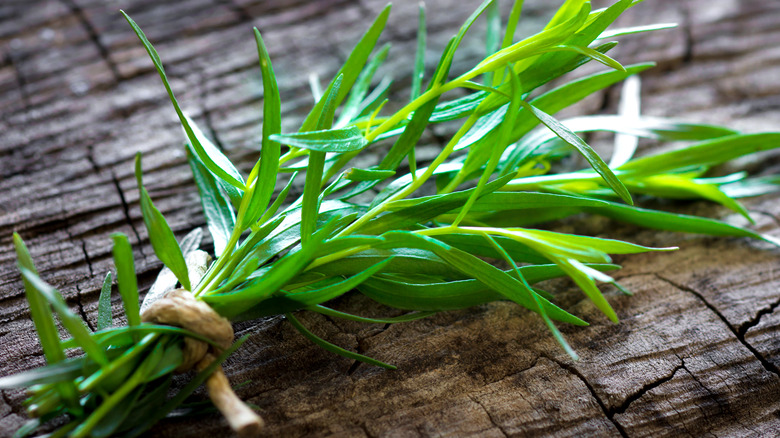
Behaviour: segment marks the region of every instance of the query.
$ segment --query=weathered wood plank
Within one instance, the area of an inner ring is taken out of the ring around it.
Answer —
[[[254,335],[225,366],[234,383],[252,379],[238,394],[262,408],[270,436],[596,435],[649,436],[666,435],[767,436],[780,428],[780,344],[778,250],[744,239],[713,239],[643,231],[602,220],[560,224],[565,229],[627,238],[641,243],[682,246],[679,252],[621,258],[625,268],[617,276],[637,294],[629,298],[607,289],[622,324],[610,324],[565,281],[553,283],[563,305],[593,322],[589,328],[562,328],[583,359],[575,363],[560,352],[538,319],[508,303],[497,303],[387,328],[331,320],[315,315],[302,316],[315,332],[336,343],[399,365],[398,371],[385,371],[336,357],[308,343],[281,319],[243,324],[237,330]],[[94,324],[98,291],[105,272],[111,268],[110,233],[121,231],[131,236],[141,285],[149,287],[158,267],[142,224],[131,164],[136,151],[142,151],[150,192],[178,235],[203,224],[183,154],[179,127],[145,52],[113,6],[97,0],[13,1],[0,6],[0,296],[0,376],[44,363],[25,305],[10,238],[13,230],[23,234],[45,279],[61,289],[72,307]],[[181,0],[173,3],[136,0],[125,5],[159,49],[182,104],[245,170],[251,167],[260,134],[262,91],[250,26],[259,26],[270,49],[282,92],[285,130],[295,130],[309,106],[308,75],[314,71],[327,81],[384,1]],[[717,0],[680,2],[657,0],[639,5],[620,20],[625,25],[677,20],[681,27],[647,36],[625,37],[615,55],[625,63],[657,59],[660,66],[644,75],[644,112],[728,125],[751,132],[776,129],[780,68],[780,8],[770,2]],[[397,41],[385,71],[400,79],[393,92],[405,97],[416,23],[416,2],[396,3],[385,40]],[[475,6],[452,0],[428,1],[431,60]],[[216,416],[167,420],[154,429],[153,436],[230,436],[222,419]],[[777,236],[780,212],[777,195],[748,201],[759,230]],[[24,421],[21,391],[4,391],[0,407],[0,435],[7,436]],[[528,1],[521,30],[537,30],[552,6]],[[453,69],[462,71],[482,53],[476,30]],[[578,112],[614,108],[617,89],[583,102]],[[362,297],[345,297],[338,305],[368,314],[388,314]],[[704,204],[676,204],[667,208],[726,217],[726,211]],[[776,153],[750,165],[756,170],[777,173],[780,166]],[[448,132],[437,127],[432,143]]]

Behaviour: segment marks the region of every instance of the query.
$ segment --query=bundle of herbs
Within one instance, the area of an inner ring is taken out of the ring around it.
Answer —
[[[391,9],[384,8],[323,92],[313,87],[316,102],[297,133],[281,133],[281,104],[275,74],[261,34],[255,29],[264,99],[260,156],[249,174],[244,176],[180,108],[157,52],[133,19],[125,16],[152,59],[185,132],[187,154],[214,246],[214,259],[198,249],[201,235],[197,229],[179,243],[143,185],[140,154],[135,158],[141,210],[154,251],[165,267],[141,305],[128,237],[113,235],[116,278],[128,325],[112,327],[111,303],[112,274],[107,275],[99,298],[97,331],[91,332],[52,286],[40,279],[21,237],[13,235],[30,310],[48,365],[0,379],[0,388],[28,387],[30,396],[25,405],[32,420],[15,435],[26,436],[48,421],[67,418],[51,436],[138,436],[181,404],[204,381],[214,402],[239,433],[254,433],[263,422],[234,396],[218,365],[247,338],[234,342],[229,322],[282,314],[301,334],[330,352],[382,367],[394,366],[329,343],[307,329],[294,314],[303,310],[368,323],[396,323],[497,300],[510,300],[540,316],[560,345],[572,358],[578,357],[555,324],[584,325],[588,323],[554,304],[552,294],[533,285],[557,277],[570,277],[599,310],[616,323],[619,318],[596,285],[600,282],[618,285],[606,272],[617,269],[609,255],[674,250],[532,228],[537,224],[585,212],[659,230],[762,239],[777,244],[771,237],[714,219],[671,213],[634,206],[631,193],[663,198],[711,200],[751,218],[736,198],[777,191],[779,177],[748,177],[746,172],[714,177],[707,172],[715,166],[740,157],[780,146],[780,133],[743,134],[727,128],[640,116],[637,74],[654,66],[650,63],[623,66],[606,54],[618,44],[610,40],[621,35],[663,29],[669,25],[608,29],[618,16],[638,1],[621,0],[606,9],[592,10],[589,1],[567,0],[541,32],[516,42],[514,36],[523,1],[516,0],[503,30],[495,1],[487,0],[468,19],[446,46],[432,75],[425,77],[426,25],[422,6],[409,102],[394,114],[382,112],[390,86],[387,79],[371,90],[375,73],[388,55],[390,46],[375,47]],[[620,113],[559,120],[551,115],[627,78]],[[488,21],[487,57],[452,80],[450,70],[455,53],[473,22],[484,15]],[[386,306],[412,311],[404,316],[380,319],[355,315],[331,308],[327,302],[354,290]],[[414,149],[430,124],[458,121],[461,126],[431,161],[418,163]],[[577,133],[595,131],[615,132],[615,146],[608,164]],[[679,143],[670,151],[634,158],[639,138]],[[582,155],[590,167],[575,171],[553,172],[555,162],[573,153]],[[603,71],[568,81],[566,74],[591,60],[605,65]],[[170,387],[175,371],[197,370],[185,387]],[[376,157],[381,144],[388,148],[372,167],[353,167],[357,156]],[[55,316],[72,337],[62,341],[59,336]],[[303,179],[302,196],[288,200],[290,192]],[[80,349],[83,355],[67,355],[68,349]],[[461,90],[460,97],[447,99],[453,90]],[[280,174],[284,187],[275,187]]]

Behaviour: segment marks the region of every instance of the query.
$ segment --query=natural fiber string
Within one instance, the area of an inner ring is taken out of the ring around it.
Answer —
[[[235,334],[229,321],[215,312],[209,305],[195,299],[191,293],[183,289],[178,289],[170,292],[149,306],[142,314],[143,321],[180,327],[207,337],[220,347],[218,349],[202,341],[191,338],[184,338],[184,359],[176,372],[185,372],[194,368],[199,372],[211,365],[221,351],[231,346]],[[258,434],[263,425],[263,419],[245,404],[233,391],[220,364],[208,378],[205,383],[210,398],[227,420],[233,430],[241,436],[253,436]]]

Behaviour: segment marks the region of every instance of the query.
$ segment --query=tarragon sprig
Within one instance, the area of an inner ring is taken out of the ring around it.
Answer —
[[[605,272],[620,268],[611,263],[610,255],[675,249],[646,247],[626,242],[536,229],[528,226],[584,212],[656,229],[762,239],[777,244],[777,239],[717,220],[634,207],[632,194],[681,199],[710,199],[751,218],[735,198],[777,191],[778,176],[748,178],[744,173],[717,177],[708,174],[715,165],[780,145],[780,133],[743,134],[726,128],[640,116],[638,83],[629,82],[619,114],[557,120],[552,114],[653,66],[649,63],[623,66],[606,54],[618,43],[604,40],[627,34],[669,28],[667,24],[608,30],[617,17],[636,2],[625,0],[595,11],[583,0],[567,0],[543,31],[515,42],[514,35],[524,2],[516,0],[502,34],[495,1],[487,0],[473,13],[449,42],[425,87],[426,15],[421,7],[410,101],[390,115],[382,112],[391,81],[385,78],[372,90],[375,72],[389,55],[389,46],[375,47],[391,10],[384,8],[324,90],[313,80],[316,103],[296,133],[282,133],[280,96],[271,61],[259,30],[254,30],[263,84],[264,110],[259,160],[245,177],[181,109],[156,50],[132,18],[125,16],[152,59],[185,132],[187,154],[214,246],[215,260],[208,265],[197,230],[179,244],[143,185],[140,154],[135,158],[140,206],[153,249],[165,267],[141,308],[130,246],[125,235],[114,235],[114,257],[127,326],[111,327],[111,275],[107,275],[98,306],[98,331],[93,333],[68,309],[58,292],[39,278],[21,237],[13,236],[31,311],[48,366],[0,379],[0,387],[29,387],[28,411],[33,419],[16,434],[22,437],[53,418],[68,417],[54,436],[137,436],[179,405],[245,338],[226,351],[170,399],[166,398],[174,370],[181,364],[186,336],[211,343],[209,336],[170,326],[141,323],[141,310],[178,284],[221,315],[236,321],[283,314],[297,330],[323,348],[349,358],[388,368],[393,366],[330,343],[308,330],[293,313],[305,310],[362,322],[395,323],[496,300],[510,300],[540,315],[567,354],[577,357],[554,323],[587,324],[555,304],[553,294],[533,286],[541,281],[567,275],[612,322],[619,319],[596,283],[618,284]],[[450,80],[453,57],[470,27],[482,15],[489,17],[486,56],[473,67]],[[354,289],[385,305],[414,312],[395,318],[369,318],[333,309],[326,303]],[[431,162],[418,162],[414,150],[428,125],[461,119],[462,124]],[[615,152],[608,165],[577,133],[596,131],[616,132]],[[635,158],[637,137],[686,143],[671,151]],[[575,151],[584,157],[590,167],[575,171],[555,172],[555,161]],[[569,80],[567,73],[592,60],[607,66],[607,70]],[[73,338],[61,341],[52,315],[56,314]],[[287,200],[301,172],[305,172],[301,197]],[[371,167],[354,167],[355,157],[379,157]],[[80,348],[85,355],[67,359],[64,350]],[[463,97],[448,99],[448,92],[459,89],[469,92]],[[277,175],[289,175],[282,187],[276,188]],[[377,152],[377,144],[390,145],[386,152]],[[560,86],[543,87],[555,79]],[[505,264],[502,269],[486,259]]]

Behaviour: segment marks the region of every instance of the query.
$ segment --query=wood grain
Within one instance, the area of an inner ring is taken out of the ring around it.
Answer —
[[[388,371],[334,356],[309,343],[281,318],[238,325],[237,334],[253,333],[248,342],[224,366],[233,383],[252,381],[238,390],[240,397],[262,408],[268,436],[658,436],[773,436],[780,428],[780,253],[766,244],[742,239],[718,239],[645,231],[600,219],[560,223],[561,230],[624,238],[644,244],[680,245],[678,252],[624,257],[617,277],[636,294],[632,298],[604,289],[622,321],[611,325],[566,280],[551,285],[565,307],[592,322],[588,328],[561,328],[583,359],[575,363],[559,350],[539,319],[509,303],[495,303],[387,328],[334,320],[316,315],[300,315],[318,335],[345,347],[398,365],[398,371]],[[110,233],[123,232],[132,240],[140,285],[147,289],[159,269],[142,222],[131,164],[137,150],[145,154],[145,183],[178,236],[204,224],[182,148],[182,134],[151,62],[112,2],[96,0],[10,0],[0,5],[0,336],[0,376],[27,369],[44,363],[25,302],[11,242],[13,230],[24,237],[44,279],[62,290],[70,306],[94,326],[100,283],[111,267]],[[375,0],[180,0],[169,2],[130,0],[121,5],[139,23],[160,52],[180,101],[233,160],[248,171],[257,155],[261,128],[262,89],[250,27],[257,26],[263,33],[279,78],[285,131],[296,129],[312,103],[308,90],[309,73],[330,79],[383,2]],[[624,63],[655,60],[659,66],[643,75],[643,110],[646,114],[679,117],[698,122],[721,123],[750,132],[776,130],[780,105],[780,4],[759,0],[650,0],[630,10],[619,22],[624,25],[676,21],[680,27],[651,35],[625,37],[614,55]],[[395,43],[384,71],[398,78],[393,93],[400,99],[407,95],[416,28],[416,1],[396,3],[384,39]],[[477,4],[452,0],[427,1],[430,68],[443,45]],[[216,415],[164,420],[148,436],[231,436],[223,419]],[[760,232],[780,236],[780,197],[766,196],[746,202]],[[8,436],[24,422],[22,391],[4,391],[0,406],[0,435]],[[548,2],[527,1],[520,32],[536,31],[551,14]],[[721,217],[739,224],[740,217],[706,203],[666,203],[663,209]],[[468,38],[452,70],[463,71],[482,54],[480,23]],[[614,110],[619,87],[585,100],[568,114]],[[340,299],[339,307],[384,316],[389,312],[357,295]],[[777,173],[780,165],[776,152],[744,163],[755,172]],[[433,148],[452,131],[438,126],[424,140]]]

